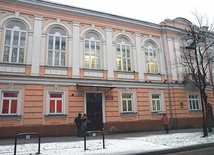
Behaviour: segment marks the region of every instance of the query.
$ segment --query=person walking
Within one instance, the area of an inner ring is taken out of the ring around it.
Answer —
[[[76,125],[76,131],[77,137],[80,137],[82,133],[81,127],[82,121],[81,117],[82,115],[80,112],[77,117],[76,117],[74,121]]]
[[[87,123],[90,122],[88,119],[86,114],[83,114],[82,121],[82,127],[83,133],[84,135],[87,131]]]
[[[163,116],[163,122],[164,128],[166,131],[166,133],[169,133],[169,127],[168,129],[169,119],[167,113],[164,113]]]

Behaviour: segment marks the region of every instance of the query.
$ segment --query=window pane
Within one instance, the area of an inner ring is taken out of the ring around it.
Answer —
[[[58,27],[54,27],[53,29],[52,27],[49,33],[49,34],[53,34],[58,33],[61,35],[65,36],[66,34],[66,33],[62,28]]]
[[[157,100],[157,110],[161,110],[161,107],[160,102],[161,101]]]
[[[119,59],[117,58],[118,70],[122,70],[121,65],[121,59]]]
[[[19,55],[19,63],[23,63],[24,61],[24,48],[20,48]]]
[[[49,40],[48,49],[53,49],[53,36],[49,36]]]
[[[85,53],[89,53],[89,41],[87,40],[85,40]]]
[[[13,48],[12,54],[12,58],[11,62],[17,62],[17,58],[18,52],[17,51],[18,49],[17,48]]]
[[[55,113],[55,100],[50,100],[50,110],[49,108],[50,112],[51,113]]]
[[[10,92],[12,93],[8,92],[7,93],[5,92],[3,96],[6,97],[18,97],[18,93]]]
[[[3,102],[2,113],[5,114],[9,113],[9,100],[3,100]]]
[[[95,42],[93,41],[91,41],[91,54],[95,54]]]
[[[126,59],[123,59],[123,70],[126,71],[127,69]]]
[[[130,57],[130,48],[131,47],[127,46],[127,57]]]
[[[117,57],[120,57],[120,45],[117,45]]]
[[[53,98],[62,98],[62,94],[50,94],[50,97]]]
[[[196,109],[195,105],[195,101],[194,100],[192,101],[193,105],[193,109]]]
[[[14,32],[13,41],[13,45],[18,45],[19,36],[19,32],[15,31]]]
[[[128,111],[132,111],[132,103],[130,99],[128,102]]]
[[[122,44],[122,56],[125,57],[126,57],[125,48],[124,44],[123,46]]]
[[[85,67],[88,68],[89,68],[89,56],[87,55],[85,55]]]
[[[55,61],[54,65],[59,65],[59,52],[55,52]]]
[[[60,39],[61,38],[57,37],[55,39],[55,50],[59,50],[60,44]]]
[[[152,108],[154,112],[156,109],[156,104],[154,100],[152,102]]]
[[[195,101],[196,103],[196,109],[199,109],[199,105],[197,100]]]
[[[16,114],[17,112],[17,100],[12,100],[11,105],[11,112],[9,113],[13,114]]]
[[[57,113],[62,113],[62,102],[63,101],[59,100],[57,102]]]
[[[3,60],[5,62],[9,62],[9,52],[10,48],[9,47],[5,47],[4,49],[4,53]]]
[[[62,53],[61,56],[61,66],[65,66],[65,53]]]
[[[96,50],[99,51],[100,51],[100,43],[98,42],[96,42]]]
[[[159,99],[159,94],[152,94],[152,98],[155,99]]]
[[[53,53],[54,52],[50,51],[48,53],[48,65],[52,65]]]
[[[130,99],[131,98],[131,94],[125,93],[123,93],[122,96],[122,98],[129,98]]]
[[[95,59],[93,55],[91,58],[91,68],[95,68]]]
[[[96,58],[97,66],[95,67],[100,68],[100,57],[98,57]]]
[[[192,101],[190,99],[189,103],[190,101],[190,109],[193,109],[192,105]]]
[[[11,30],[6,30],[5,43],[5,45],[10,45],[11,37]]]
[[[127,61],[128,69],[128,71],[131,71],[131,62],[129,58]]]
[[[21,35],[20,46],[25,46],[25,42],[26,36],[25,38],[26,34],[25,32],[21,32]]]
[[[126,101],[122,101],[123,105],[123,111],[127,111]]]
[[[61,45],[61,50],[65,50],[66,46],[66,39],[64,38],[62,38]]]

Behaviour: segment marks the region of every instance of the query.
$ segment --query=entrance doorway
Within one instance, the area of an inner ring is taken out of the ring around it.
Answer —
[[[87,123],[87,126],[89,131],[102,130],[103,128],[103,120],[102,115],[103,117],[102,108],[102,93],[86,93],[86,113],[88,117],[88,118],[91,123]]]

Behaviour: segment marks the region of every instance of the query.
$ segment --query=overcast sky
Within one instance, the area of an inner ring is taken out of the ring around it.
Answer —
[[[192,22],[194,22],[194,17],[192,13],[197,11],[204,16],[211,18],[210,22],[214,17],[214,8],[213,10],[214,4],[213,6],[214,2],[213,0],[176,0],[178,1],[172,0],[48,0],[50,1],[63,4],[74,6],[87,9],[99,11],[112,14],[131,18],[158,24],[167,18],[171,19],[175,19],[177,17],[183,17],[191,21]]]

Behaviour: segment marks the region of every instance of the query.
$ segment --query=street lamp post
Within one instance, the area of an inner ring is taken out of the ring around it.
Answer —
[[[198,57],[198,51],[202,50],[200,48],[201,45],[200,44],[202,43],[201,40],[203,36],[201,36],[202,30],[198,29],[195,25],[191,25],[189,28],[191,29],[187,32],[191,32],[187,35],[191,38],[188,38],[187,42],[188,46],[186,46],[186,49],[191,50],[195,51],[194,52],[195,59],[198,77],[198,87],[200,91],[200,96],[202,108],[202,117],[203,125],[202,123],[203,131],[203,137],[204,137],[208,136],[206,120],[205,113],[206,106],[204,102],[204,98],[206,94],[205,95],[202,89],[202,82],[201,84],[202,79],[202,75],[201,71],[200,64]],[[204,42],[204,39],[203,40]]]

